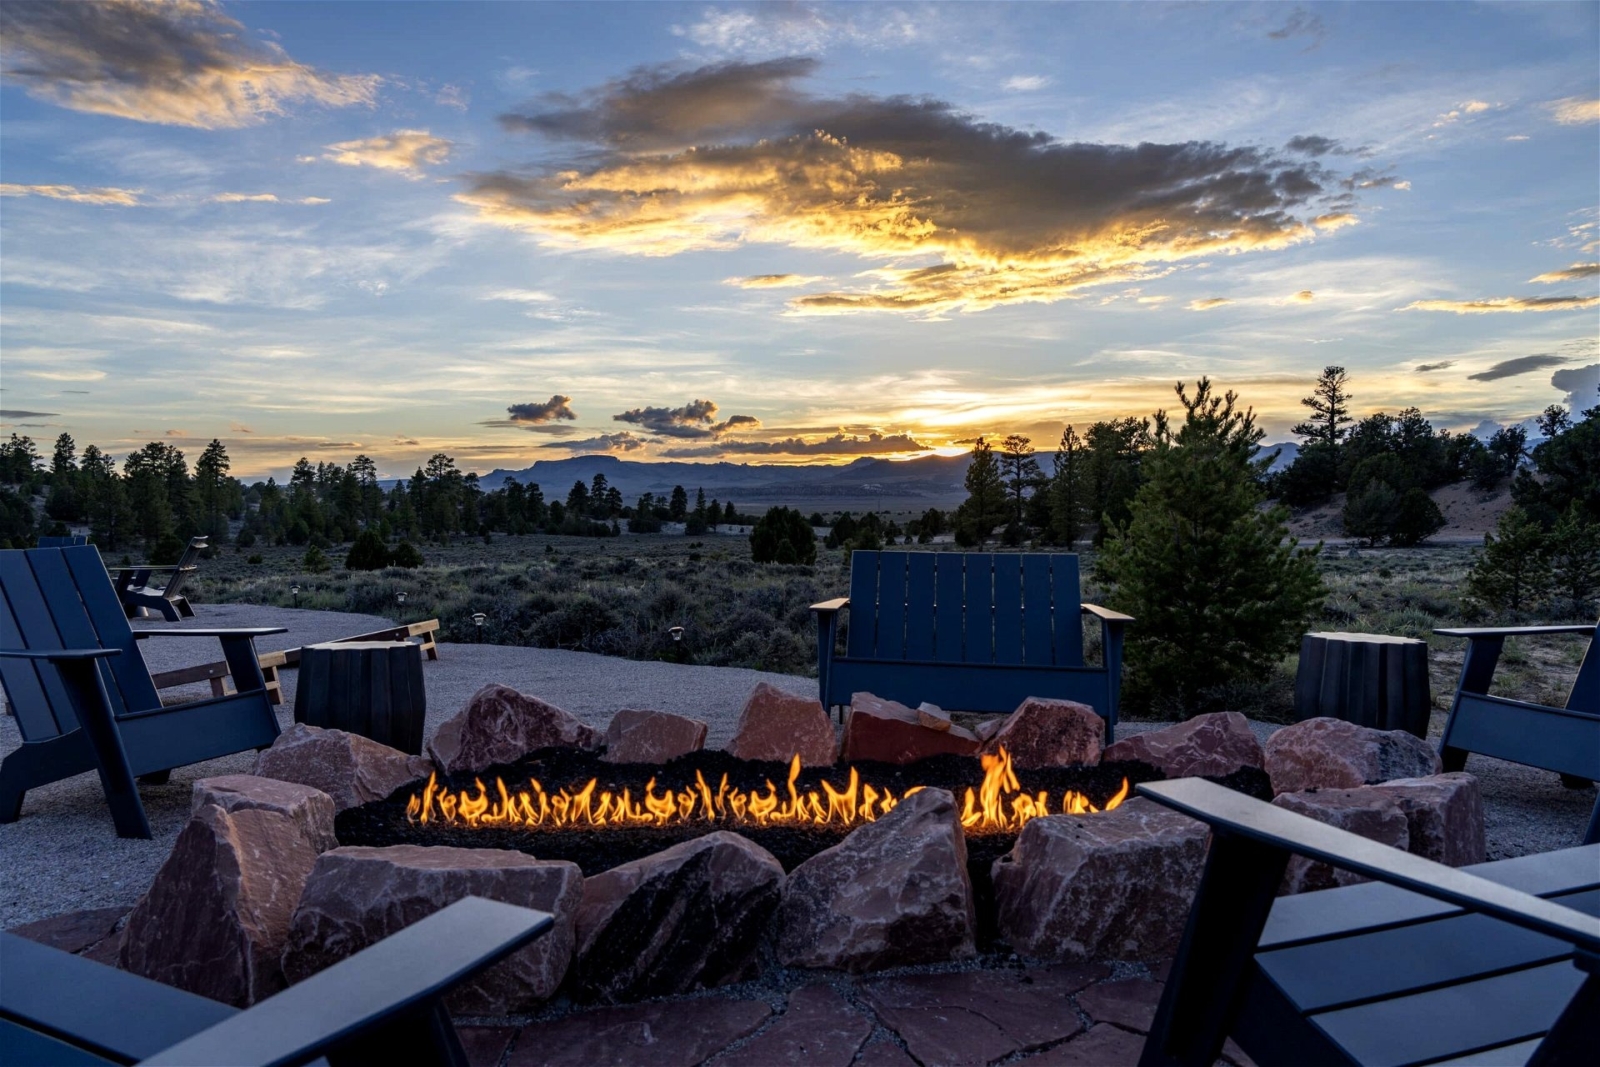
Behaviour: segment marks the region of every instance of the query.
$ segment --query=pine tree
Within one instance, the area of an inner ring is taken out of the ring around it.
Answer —
[[[752,559],[756,563],[813,564],[816,557],[816,533],[800,512],[779,506],[772,508],[756,523],[750,536]]]
[[[675,522],[681,522],[686,520],[688,511],[687,493],[683,486],[679,485],[672,490],[669,506],[669,520]]]
[[[991,447],[981,436],[974,445],[971,462],[965,477],[965,487],[969,495],[957,510],[957,542],[965,546],[981,544],[991,536],[995,527],[1007,519],[1007,494],[1000,469]]]
[[[1049,483],[1051,541],[1069,546],[1078,540],[1083,532],[1085,510],[1086,446],[1071,424],[1064,428],[1054,458],[1053,473]]]
[[[1551,582],[1551,568],[1545,534],[1520,506],[1513,506],[1501,514],[1494,532],[1484,534],[1484,545],[1467,576],[1467,591],[1490,608],[1519,612],[1532,607],[1546,594]]]
[[[1594,605],[1600,590],[1600,526],[1590,520],[1575,501],[1551,531],[1547,540],[1551,570],[1551,588],[1562,609],[1575,618],[1592,618]]]
[[[203,452],[195,465],[195,488],[206,533],[219,540],[226,536],[227,526],[225,511],[231,481],[228,477],[230,462],[224,445],[214,438]]]
[[[1349,412],[1349,403],[1352,398],[1346,391],[1348,380],[1345,368],[1338,366],[1326,366],[1318,378],[1312,396],[1301,399],[1301,404],[1312,411],[1311,418],[1293,427],[1291,432],[1306,439],[1307,445],[1320,444],[1333,448],[1335,452],[1347,433],[1343,426],[1352,421]]]
[[[1174,429],[1165,411],[1156,413],[1152,448],[1143,463],[1146,479],[1133,500],[1130,520],[1109,537],[1100,561],[1100,575],[1115,584],[1109,603],[1139,620],[1129,630],[1129,700],[1174,706],[1187,713],[1206,709],[1207,693],[1230,681],[1263,679],[1295,645],[1326,594],[1315,564],[1318,548],[1302,549],[1287,533],[1285,509],[1264,507],[1259,477],[1267,461],[1254,458],[1263,432],[1255,427],[1253,410],[1239,410],[1235,394],[1214,395],[1210,381],[1202,377],[1191,397],[1180,383],[1176,392],[1185,412],[1182,424]]]
[[[1011,524],[1016,527],[1022,527],[1024,516],[1024,505],[1027,492],[1037,484],[1041,474],[1029,436],[1010,434],[1002,441],[1000,453],[998,457],[1008,493],[1011,499]]]

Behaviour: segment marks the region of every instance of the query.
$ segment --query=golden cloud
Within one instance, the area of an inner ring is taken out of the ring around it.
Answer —
[[[140,190],[131,190],[112,187],[105,187],[82,189],[69,185],[59,184],[39,184],[31,185],[11,183],[0,183],[0,196],[38,196],[72,202],[100,205],[140,206]]]
[[[1574,263],[1568,268],[1560,270],[1542,273],[1529,280],[1532,282],[1552,284],[1570,281],[1575,281],[1600,275],[1600,263]]]
[[[807,95],[793,84],[817,66],[811,59],[791,58],[758,63],[725,63],[683,72],[647,69],[578,97],[549,96],[545,110],[501,116],[504,127],[580,144],[572,163],[537,172],[502,171],[473,175],[459,198],[487,220],[530,232],[547,245],[657,256],[759,243],[852,254],[884,264],[856,287],[799,296],[788,302],[791,313],[820,314],[878,310],[934,312],[1066,299],[1083,287],[1153,278],[1194,257],[1286,247],[1315,237],[1314,220],[1346,212],[1353,199],[1320,163],[1286,159],[1266,150],[1204,142],[1134,145],[1072,144],[978,120],[936,100],[854,95],[833,99]]]
[[[797,287],[808,285],[828,280],[824,277],[819,276],[778,273],[739,277],[731,277],[724,280],[724,284],[749,289],[763,289]]]
[[[1404,311],[1415,310],[1452,312],[1458,314],[1472,314],[1542,312],[1585,309],[1600,306],[1600,297],[1563,296],[1559,297],[1517,297],[1493,298],[1470,301],[1432,300],[1417,301],[1398,309]]]
[[[1291,300],[1304,303],[1314,301],[1314,293],[1310,290],[1301,290],[1294,294]]]
[[[1191,300],[1186,306],[1189,310],[1198,311],[1203,311],[1231,304],[1234,302],[1228,298],[1215,297]]]
[[[427,130],[412,130],[406,129],[391,134],[327,145],[322,159],[346,166],[366,166],[402,172],[413,178],[421,177],[425,166],[440,164],[446,161],[453,146],[453,142],[432,136]]]
[[[1592,99],[1573,97],[1557,100],[1545,105],[1556,122],[1565,125],[1579,125],[1600,121],[1600,99]]]
[[[94,3],[20,3],[0,5],[0,74],[24,86],[31,96],[68,108],[145,122],[213,129],[246,126],[283,113],[287,104],[305,102],[329,106],[372,105],[380,77],[327,74],[291,60],[276,44],[246,41],[243,26],[208,0],[98,0]]]
[[[1312,224],[1319,229],[1331,232],[1349,226],[1356,225],[1359,221],[1358,217],[1348,212],[1335,212],[1318,216],[1312,220]]]

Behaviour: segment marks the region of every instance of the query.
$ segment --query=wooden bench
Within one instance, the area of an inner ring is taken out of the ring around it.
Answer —
[[[230,683],[231,672],[225,660],[160,673],[152,676],[157,689],[209,681],[213,697],[233,692]],[[378,631],[337,639],[338,643],[357,642],[404,641],[420,637],[419,645],[427,659],[436,661],[438,657],[435,636],[440,624],[436,618],[404,624]],[[266,683],[269,700],[274,705],[282,704],[282,690],[278,672],[280,668],[298,667],[302,649],[296,648],[260,653],[259,665]]]

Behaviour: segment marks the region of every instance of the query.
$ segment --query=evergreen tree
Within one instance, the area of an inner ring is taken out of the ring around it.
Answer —
[[[1576,504],[1589,522],[1600,522],[1600,416],[1600,407],[1582,411],[1576,420],[1566,417],[1550,420],[1548,437],[1531,451],[1531,468],[1518,471],[1512,487],[1512,499],[1543,527],[1551,527]]]
[[[674,487],[671,494],[669,506],[669,520],[675,522],[681,522],[686,520],[688,512],[688,506],[687,493],[683,486],[679,485]]]
[[[1544,533],[1520,506],[1511,506],[1499,517],[1495,532],[1484,534],[1484,547],[1478,554],[1466,581],[1468,593],[1491,608],[1519,612],[1530,608],[1547,594],[1552,579],[1550,562]]]
[[[1263,507],[1259,477],[1268,460],[1254,458],[1263,432],[1255,427],[1253,410],[1239,410],[1235,394],[1214,395],[1210,381],[1202,377],[1191,397],[1181,383],[1176,392],[1185,412],[1182,424],[1174,429],[1165,411],[1157,412],[1151,450],[1144,463],[1146,479],[1134,498],[1131,517],[1107,542],[1100,563],[1100,574],[1115,585],[1110,604],[1137,617],[1129,632],[1129,692],[1131,701],[1172,705],[1187,713],[1207,709],[1208,693],[1227,682],[1263,679],[1283,656],[1294,649],[1326,593],[1315,564],[1318,549],[1302,549],[1287,533],[1285,509]]]
[[[1548,557],[1551,569],[1551,589],[1560,610],[1575,618],[1593,618],[1596,597],[1600,592],[1600,525],[1590,520],[1575,501],[1550,532],[1547,539]]]
[[[1019,434],[1010,434],[1001,443],[1001,451],[998,457],[1002,473],[1011,503],[1011,514],[1010,521],[1013,526],[1022,527],[1024,520],[1024,505],[1027,493],[1038,484],[1041,474],[1030,438]]]
[[[227,536],[226,509],[234,482],[228,476],[230,465],[225,446],[214,438],[202,453],[195,466],[195,491],[199,504],[205,532],[219,541]]]
[[[1342,515],[1343,527],[1346,535],[1363,540],[1368,546],[1375,546],[1390,536],[1400,497],[1386,480],[1374,478],[1349,491]]]
[[[750,536],[752,559],[756,563],[813,564],[816,557],[816,539],[814,529],[799,512],[785,507],[773,507],[757,521]]]
[[[980,545],[990,538],[996,526],[1006,521],[1008,510],[1006,487],[998,463],[990,445],[981,436],[975,443],[964,483],[969,497],[957,509],[956,533],[958,542],[964,546]]]
[[[1052,475],[1049,482],[1050,510],[1050,537],[1056,544],[1070,545],[1079,540],[1083,532],[1086,503],[1087,448],[1071,424],[1064,428],[1054,458]]]
[[[1400,496],[1389,533],[1389,544],[1401,547],[1410,547],[1420,544],[1446,525],[1446,518],[1433,500],[1422,487],[1412,487]]]
[[[1352,398],[1347,392],[1348,379],[1345,369],[1339,366],[1327,366],[1319,376],[1311,396],[1302,399],[1301,404],[1311,410],[1311,418],[1292,427],[1291,432],[1305,439],[1308,444],[1323,444],[1336,450],[1348,432],[1343,427],[1352,421],[1349,412],[1349,404]]]
[[[376,529],[369,528],[361,532],[356,538],[346,558],[345,565],[347,569],[366,571],[381,570],[390,564],[390,552]]]
[[[1132,500],[1141,483],[1141,460],[1148,443],[1149,421],[1129,417],[1092,424],[1085,436],[1088,455],[1087,481],[1089,494],[1088,507],[1091,518],[1096,523],[1095,544],[1101,545],[1111,529],[1126,523],[1130,517]]]
[[[740,523],[740,518],[733,502],[730,499],[725,505],[722,520],[723,524],[728,525],[736,525]]]

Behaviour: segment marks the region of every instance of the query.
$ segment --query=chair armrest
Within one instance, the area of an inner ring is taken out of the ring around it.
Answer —
[[[1198,778],[1190,778],[1140,784],[1136,791],[1152,800],[1208,824],[1213,829],[1272,847],[1316,859],[1344,869],[1574,944],[1591,955],[1600,952],[1600,917],[1588,916],[1576,910],[1373,841]]]
[[[1135,621],[1133,617],[1090,603],[1084,603],[1080,605],[1082,614],[1093,615],[1106,622],[1130,623]]]
[[[256,628],[211,629],[139,629],[133,631],[136,638],[141,640],[150,637],[214,637],[218,638],[239,637],[248,637],[252,638],[288,632],[286,627],[262,627]]]
[[[60,650],[0,650],[0,658],[29,659],[39,659],[53,661],[83,660],[121,655],[121,649],[62,649]]]
[[[1523,636],[1569,634],[1584,634],[1593,635],[1598,627],[1591,624],[1570,624],[1562,625],[1492,628],[1442,628],[1432,630],[1435,635],[1454,637],[1465,637],[1470,639],[1501,638],[1509,636]]]
[[[815,613],[835,613],[848,607],[850,602],[848,597],[829,600],[811,605],[809,610]]]
[[[528,943],[554,925],[552,914],[469,896],[268,999],[141,1062],[166,1067],[206,1067],[217,1064],[302,1064],[433,999]]]

